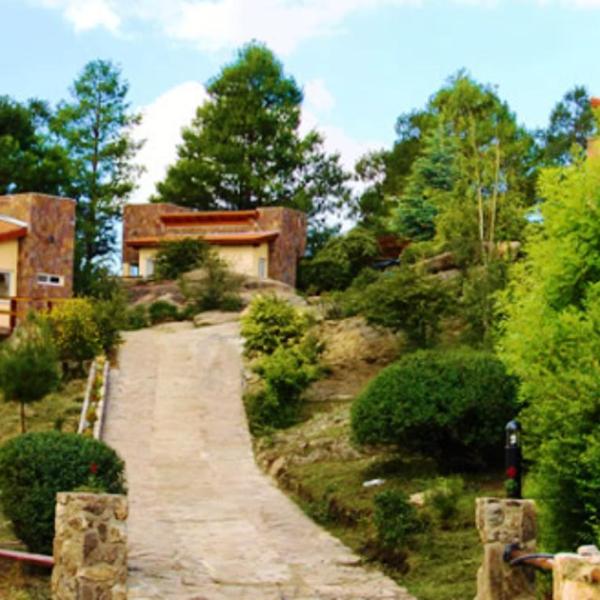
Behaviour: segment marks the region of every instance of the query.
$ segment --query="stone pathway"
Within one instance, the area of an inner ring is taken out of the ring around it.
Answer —
[[[241,399],[241,343],[236,322],[196,329],[187,324],[172,324],[126,334],[119,358],[119,370],[113,373],[105,438],[126,460],[130,502],[129,533],[130,573],[130,598],[184,600],[311,600],[382,599],[415,600],[379,571],[364,569],[351,551],[305,516],[255,465]]]

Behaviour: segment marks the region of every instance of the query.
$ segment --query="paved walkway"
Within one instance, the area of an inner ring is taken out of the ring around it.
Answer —
[[[105,439],[126,460],[130,503],[130,598],[183,600],[382,599],[412,600],[410,596],[381,573],[358,566],[357,556],[310,520],[255,466],[241,400],[241,344],[236,323],[195,329],[186,324],[173,324],[126,334],[119,361],[119,369],[113,375]]]

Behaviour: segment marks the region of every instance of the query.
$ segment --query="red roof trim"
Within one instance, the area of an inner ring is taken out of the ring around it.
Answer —
[[[26,236],[28,232],[28,227],[22,227],[16,228],[11,230],[0,233],[0,242],[10,241],[12,240],[19,239]]]
[[[258,219],[259,215],[258,210],[244,210],[240,211],[212,211],[171,213],[167,213],[160,216],[162,222],[168,225],[185,225],[195,223],[234,222],[253,220]]]
[[[151,237],[132,238],[124,241],[126,245],[134,248],[153,247],[157,247],[163,242],[175,241],[181,239],[187,238],[204,239],[208,244],[221,245],[233,245],[231,246],[254,245],[264,243],[274,240],[280,233],[276,231],[267,231],[265,232],[233,233],[210,233],[203,235]]]

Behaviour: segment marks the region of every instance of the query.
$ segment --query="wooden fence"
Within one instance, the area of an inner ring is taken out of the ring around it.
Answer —
[[[19,320],[23,319],[31,312],[50,312],[53,308],[55,304],[70,300],[71,298],[30,297],[18,296],[0,296],[0,318],[3,316],[8,316],[7,322],[4,327],[0,326],[0,332],[6,335],[12,333]],[[6,307],[1,306],[6,304]]]

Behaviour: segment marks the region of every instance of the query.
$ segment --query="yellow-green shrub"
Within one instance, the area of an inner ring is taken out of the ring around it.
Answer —
[[[52,332],[61,360],[80,362],[92,359],[100,352],[102,348],[100,331],[95,317],[94,306],[91,301],[81,298],[76,298],[58,304],[50,314],[48,318]]]

